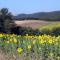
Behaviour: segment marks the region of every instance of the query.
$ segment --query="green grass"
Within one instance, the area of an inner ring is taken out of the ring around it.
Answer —
[[[60,22],[52,22],[48,24],[40,27],[39,29],[42,30],[53,30],[55,28],[59,28],[60,26]]]

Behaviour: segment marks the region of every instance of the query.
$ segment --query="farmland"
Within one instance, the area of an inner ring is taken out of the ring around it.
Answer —
[[[43,26],[49,24],[51,22],[46,21],[34,20],[25,20],[21,21],[15,21],[16,25],[19,26],[26,27],[39,28],[41,26]]]
[[[50,27],[50,28],[53,27],[51,28],[56,27],[60,27],[60,21],[48,21],[36,20],[25,20],[21,21],[17,20],[19,21],[14,21],[17,26],[28,27],[30,27],[34,29],[41,29],[39,28],[44,29]]]

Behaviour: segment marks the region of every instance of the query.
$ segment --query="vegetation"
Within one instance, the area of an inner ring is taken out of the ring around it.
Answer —
[[[59,28],[60,26],[60,22],[55,22],[57,21],[53,22],[52,22],[44,26],[40,27],[40,30],[48,29],[49,30],[53,30],[55,28]]]
[[[12,16],[11,12],[9,12],[7,8],[2,8],[0,11],[0,32],[14,34],[12,33],[19,35],[19,34],[22,35],[28,34],[31,35],[39,35],[40,33],[40,35],[44,34],[55,35],[57,36],[60,35],[60,30],[59,32],[60,28],[60,23],[56,23],[58,22],[50,24],[46,26],[42,26],[42,28],[38,29],[35,30],[29,27],[28,28],[24,27],[16,26],[16,25],[13,20],[12,21],[13,15]],[[54,12],[57,13],[58,15],[58,12]],[[26,14],[21,14],[24,15]]]
[[[8,55],[7,60],[10,60],[13,56],[14,59],[12,60],[16,59],[14,60],[21,60],[19,59],[24,60],[29,60],[27,59],[32,60],[32,59],[37,60],[41,60],[39,59],[44,60],[48,60],[46,59],[51,60],[60,60],[60,36],[56,37],[55,36],[45,35],[45,34],[41,36],[42,35],[37,36],[31,35],[30,37],[27,33],[26,36],[24,36],[18,35],[18,36],[14,34],[10,35],[12,34],[0,34],[0,51],[1,49],[3,53],[4,51],[5,55]]]
[[[55,22],[41,27],[40,28],[40,33],[42,34],[53,35],[57,36],[60,35],[60,22]]]
[[[14,23],[13,22],[12,18],[12,14],[9,12],[7,8],[2,8],[0,11],[0,32],[9,33],[11,33],[11,31],[10,31]]]
[[[39,35],[40,33],[41,32],[37,29],[33,29],[29,27],[25,27],[17,26],[16,27],[12,27],[10,35],[11,34],[24,35],[28,34],[31,35]]]
[[[32,60],[60,60],[60,23],[56,22],[57,23],[53,23],[45,26],[42,26],[38,29],[33,29],[29,27],[28,28],[24,27],[16,26],[16,25],[13,20],[12,18],[13,18],[12,14],[9,12],[7,8],[4,8],[0,10],[0,33],[1,31],[0,36],[0,55],[4,57],[4,59],[1,59],[1,56],[0,59],[3,60],[29,60],[27,59]],[[53,15],[53,19],[52,16],[48,15],[49,18],[48,19],[52,18],[53,20],[57,18],[58,19],[60,15],[59,16],[58,12],[54,12],[54,14],[52,11]],[[30,16],[29,14],[30,17],[29,17],[24,16],[26,17],[22,19],[28,18],[26,19],[31,19],[29,18],[37,19],[38,16],[40,16],[40,14],[36,14],[38,15],[36,16],[33,14],[32,16],[34,15],[35,17],[35,18]],[[44,19],[45,19],[48,13],[41,13],[43,17],[43,14],[45,14],[46,15],[45,18],[41,17]],[[58,15],[55,15],[56,14]],[[3,54],[5,55],[2,55]]]

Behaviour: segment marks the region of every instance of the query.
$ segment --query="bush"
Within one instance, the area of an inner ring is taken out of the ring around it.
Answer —
[[[41,32],[37,29],[35,29],[35,30],[29,27],[25,27],[15,26],[17,27],[12,27],[11,31],[12,35],[13,33],[19,35],[27,35],[25,34],[34,35],[39,35],[40,33]]]
[[[60,35],[60,27],[56,27],[58,28],[53,28],[52,30],[46,29],[40,30],[40,33],[43,35],[44,34],[56,36]]]
[[[41,34],[44,35],[42,34],[51,35],[52,34],[51,30],[47,29],[44,29],[40,31]]]
[[[60,28],[55,28],[52,30],[52,34],[56,36],[60,35]]]

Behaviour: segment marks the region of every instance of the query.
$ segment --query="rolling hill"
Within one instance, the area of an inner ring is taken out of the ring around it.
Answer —
[[[13,20],[41,20],[54,21],[60,21],[60,11],[53,11],[51,12],[41,12],[29,14],[19,14],[15,16],[13,16]]]

